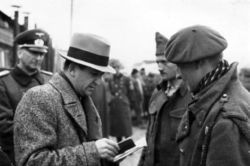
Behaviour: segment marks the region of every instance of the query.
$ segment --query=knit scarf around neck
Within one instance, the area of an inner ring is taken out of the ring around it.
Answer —
[[[208,73],[203,77],[199,83],[197,88],[196,89],[193,93],[194,94],[196,94],[205,88],[209,85],[217,80],[223,76],[229,69],[229,65],[227,61],[225,60],[221,60],[215,69]]]

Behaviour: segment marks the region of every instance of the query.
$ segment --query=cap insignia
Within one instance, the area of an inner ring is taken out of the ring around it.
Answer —
[[[34,34],[38,35],[37,36],[41,37],[45,34],[43,33],[39,32],[41,33],[38,32]]]
[[[44,41],[41,39],[36,39],[34,42],[35,45],[40,46],[44,46]]]

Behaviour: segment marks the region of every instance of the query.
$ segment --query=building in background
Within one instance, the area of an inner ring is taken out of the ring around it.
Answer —
[[[11,67],[11,62],[13,59],[12,54],[13,56],[13,38],[14,40],[13,34],[13,30],[14,22],[11,18],[1,11],[0,12],[0,68],[4,68],[7,67],[7,68]]]
[[[18,21],[16,21],[6,14],[0,10],[0,70],[7,68],[11,68],[15,66],[17,60],[16,55],[14,52],[14,42],[13,44],[14,38],[14,34],[17,34],[24,31],[28,29],[28,16],[24,16],[24,23],[23,25],[17,24],[19,25],[15,25]],[[49,71],[53,71],[54,65],[54,56],[55,52],[52,46],[52,42],[50,39],[49,45],[49,49],[47,55],[44,59],[44,61],[42,65],[42,69],[45,70]],[[18,20],[18,13],[16,10],[15,14],[15,18]],[[19,26],[18,27],[17,30],[15,26]]]

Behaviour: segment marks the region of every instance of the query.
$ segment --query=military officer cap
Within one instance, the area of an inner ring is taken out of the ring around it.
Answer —
[[[122,63],[117,59],[110,59],[109,64],[111,67],[116,68],[123,69],[124,67]]]
[[[225,38],[223,37],[217,32],[208,27],[204,26],[197,25],[195,26],[188,27],[186,28],[181,30],[172,36],[169,41],[166,47],[165,51],[165,55],[168,61],[175,63],[188,63],[196,61],[202,59],[218,55],[220,53],[227,47],[227,42]]]
[[[31,30],[28,30],[19,34],[15,39],[14,42],[21,48],[26,48],[30,50],[31,51],[46,53],[47,53],[48,49],[49,36],[48,33],[43,30],[39,29],[35,29]]]

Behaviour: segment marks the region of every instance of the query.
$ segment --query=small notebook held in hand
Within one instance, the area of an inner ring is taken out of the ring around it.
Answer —
[[[120,154],[126,151],[127,150],[132,148],[135,147],[135,143],[134,142],[131,138],[128,138],[118,143],[119,149],[120,147],[119,154]]]
[[[115,157],[113,161],[115,162],[119,162],[120,161],[126,157],[139,150],[140,149],[141,149],[146,146],[146,143],[145,138],[139,139],[141,140],[136,141],[136,143],[134,143],[134,141],[130,138],[129,138],[125,140],[118,143],[118,144],[120,148],[119,154],[116,156]]]

